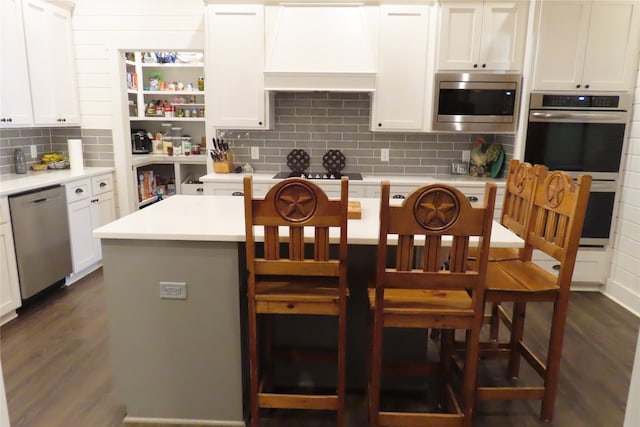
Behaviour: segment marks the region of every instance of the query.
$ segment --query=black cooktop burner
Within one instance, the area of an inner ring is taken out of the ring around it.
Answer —
[[[349,180],[363,180],[361,173],[345,173],[329,174],[327,171],[315,173],[316,172],[304,172],[300,173],[288,172],[279,172],[272,178],[277,179],[284,179],[292,177],[298,177],[310,179],[332,180],[339,179],[343,176],[347,176]]]

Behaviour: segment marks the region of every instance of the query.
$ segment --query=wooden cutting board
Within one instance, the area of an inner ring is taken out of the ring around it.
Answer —
[[[348,219],[361,219],[362,217],[361,205],[360,201],[348,201],[348,213],[347,215]]]

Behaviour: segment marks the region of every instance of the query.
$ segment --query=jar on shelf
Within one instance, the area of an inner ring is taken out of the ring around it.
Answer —
[[[172,127],[171,130],[171,139],[173,147],[173,154],[176,155],[181,155],[183,151],[182,148],[182,139],[183,141],[182,132],[182,128],[180,127]]]
[[[204,78],[199,76],[197,86],[198,84],[198,90],[200,91],[204,91]]]

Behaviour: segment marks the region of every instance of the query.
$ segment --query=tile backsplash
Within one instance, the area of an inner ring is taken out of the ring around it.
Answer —
[[[0,129],[0,175],[14,173],[14,163],[13,156],[15,148],[23,148],[28,165],[40,162],[41,155],[46,152],[60,152],[68,156],[67,139],[72,138],[82,138],[84,166],[93,166],[114,167],[114,159],[112,133],[111,129],[83,129],[79,127],[57,127],[53,128],[16,128]],[[35,145],[38,155],[31,159],[30,150],[31,145]]]
[[[218,135],[231,143],[235,164],[242,165],[249,162],[257,172],[287,171],[287,155],[293,148],[304,149],[311,158],[310,171],[322,171],[322,157],[330,149],[340,149],[346,158],[345,172],[358,172],[376,175],[450,175],[451,163],[461,161],[463,150],[470,150],[476,138],[481,135],[486,141],[503,144],[505,152],[505,165],[512,157],[515,137],[511,134],[422,133],[380,132],[370,132],[370,94],[362,93],[314,92],[277,92],[275,96],[274,129],[264,131],[248,130],[218,130]],[[389,161],[380,161],[380,151],[384,148],[389,149]],[[259,147],[260,159],[251,160],[251,147]]]

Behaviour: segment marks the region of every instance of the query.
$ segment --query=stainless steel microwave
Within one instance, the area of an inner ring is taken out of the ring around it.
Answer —
[[[521,92],[521,74],[505,73],[477,72],[475,73],[437,73],[435,77],[433,118],[432,129],[438,131],[480,132],[489,133],[507,133],[516,132]]]

